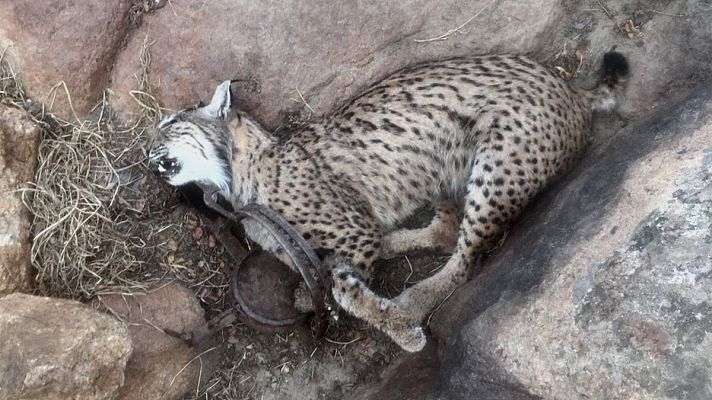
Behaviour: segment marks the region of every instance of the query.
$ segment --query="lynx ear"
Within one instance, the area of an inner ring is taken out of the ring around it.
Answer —
[[[218,85],[215,91],[211,101],[208,105],[199,109],[200,113],[209,118],[214,118],[227,119],[232,104],[231,81],[227,80]]]

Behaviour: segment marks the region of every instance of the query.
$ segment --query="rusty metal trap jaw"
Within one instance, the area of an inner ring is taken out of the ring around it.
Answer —
[[[220,204],[220,190],[214,186],[198,185],[202,192],[202,200],[206,206],[229,223],[237,223],[246,218],[252,219],[273,236],[289,258],[309,292],[313,308],[313,316],[311,323],[312,332],[318,339],[323,336],[328,325],[329,315],[333,308],[329,303],[332,283],[331,278],[321,260],[303,237],[276,211],[262,205],[250,204],[240,209],[230,210]],[[209,336],[239,320],[253,327],[269,329],[293,327],[308,320],[308,313],[284,317],[271,317],[257,311],[243,295],[243,290],[240,286],[240,276],[247,263],[260,253],[253,250],[247,250],[235,235],[220,228],[218,222],[206,222],[234,262],[230,280],[231,307],[221,313],[193,331],[179,333],[171,330],[165,330],[166,334],[182,339],[191,345],[197,345]],[[288,266],[280,263],[286,271],[290,270]]]

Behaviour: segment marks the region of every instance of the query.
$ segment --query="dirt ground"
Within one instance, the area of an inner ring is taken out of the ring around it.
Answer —
[[[337,319],[333,320],[323,340],[315,341],[306,329],[275,333],[259,332],[239,323],[219,333],[228,344],[222,358],[222,367],[198,392],[185,398],[238,399],[311,399],[341,399],[354,388],[376,378],[383,367],[391,362],[401,351],[380,332],[341,312]],[[185,283],[189,282],[204,306],[208,317],[215,315],[224,309],[230,260],[209,231],[203,227],[194,210],[184,204],[167,188],[159,184],[165,191],[158,195],[155,207],[170,210],[170,218],[174,223],[171,228],[160,234],[156,241],[166,244],[154,252],[155,263],[175,273],[183,273],[178,279]],[[389,262],[380,262],[380,272],[375,279],[375,290],[393,297],[405,287],[432,273],[444,263],[446,257],[423,254],[416,254]],[[429,216],[427,210],[421,213],[423,221]]]
[[[341,312],[336,319],[332,319],[324,339],[316,342],[308,330],[303,328],[281,333],[268,333],[256,331],[243,324],[237,324],[220,333],[228,344],[222,359],[222,368],[195,394],[185,398],[246,399],[341,399],[356,387],[377,378],[380,371],[402,352],[382,333]],[[181,202],[180,196],[165,195],[171,191],[165,190],[162,208],[173,209],[172,218],[183,222],[164,236],[168,241],[160,262],[174,270],[176,265],[184,265],[188,281],[204,275],[193,287],[205,308],[208,316],[212,316],[223,310],[230,260],[208,231],[203,228],[195,212]],[[426,254],[415,254],[388,262],[379,262],[379,272],[375,279],[374,290],[392,297],[409,285],[432,273],[445,263],[446,257]],[[428,209],[423,211],[409,223],[416,225],[430,217]]]
[[[93,113],[104,142],[112,155],[122,155],[112,160],[123,186],[107,211],[113,219],[123,221],[116,228],[137,244],[129,249],[136,261],[121,279],[107,279],[107,283],[95,286],[82,293],[68,292],[50,284],[43,287],[43,294],[83,298],[104,291],[129,290],[139,282],[149,282],[160,279],[176,279],[194,290],[210,318],[223,310],[231,261],[209,231],[203,227],[195,212],[181,202],[178,194],[151,174],[145,163],[145,147],[151,122],[155,121],[156,115],[146,119],[140,133],[135,126],[124,126],[112,120],[109,111],[105,116],[103,108]],[[228,345],[222,357],[221,369],[185,399],[341,399],[358,387],[377,379],[380,371],[402,352],[383,335],[362,322],[341,313],[329,328],[325,338],[315,343],[305,332],[295,331],[278,334],[257,332],[240,323],[220,333]],[[598,22],[612,19],[610,12],[602,3],[565,1],[566,15],[561,21],[563,36],[557,38],[537,56],[559,72],[566,79],[573,79],[581,85],[589,84],[595,68],[586,55],[589,36]],[[432,273],[443,265],[445,258],[428,254],[415,254],[388,262],[380,262],[374,281],[377,290],[391,297],[408,285]],[[621,40],[645,40],[645,25],[651,14],[640,11],[668,1],[641,1],[638,7],[631,8],[627,19],[615,32]],[[427,209],[411,223],[416,225],[428,221]],[[593,135],[603,135],[608,131],[602,124]],[[54,128],[50,123],[45,128],[50,135]]]

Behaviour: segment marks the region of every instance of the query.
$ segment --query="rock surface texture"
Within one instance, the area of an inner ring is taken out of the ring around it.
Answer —
[[[579,47],[586,59],[593,58],[614,46],[631,60],[631,67],[634,72],[630,76],[624,102],[619,108],[619,112],[629,119],[641,118],[669,102],[671,95],[712,74],[712,26],[709,22],[712,15],[712,4],[705,0],[669,1],[634,1],[623,0],[602,2],[614,18],[604,18],[593,24],[590,15],[591,6],[588,2],[565,1],[568,6],[576,9],[566,12],[570,16],[561,20],[561,24],[556,30],[573,39],[573,45]],[[577,30],[578,24],[584,24],[583,28]],[[602,13],[602,8],[595,9]],[[574,18],[573,25],[569,18]]]
[[[503,396],[487,387],[509,388],[509,398],[580,399],[712,399],[712,298],[712,91],[706,86],[651,120],[625,128],[612,142],[589,155],[585,164],[541,198],[511,232],[503,249],[485,265],[484,271],[453,296],[434,321],[434,332],[445,340],[440,396],[449,399],[499,399]]]
[[[558,1],[540,0],[524,3],[516,0],[488,1],[447,0],[436,2],[421,0],[390,2],[351,1],[337,4],[313,0],[279,0],[266,6],[262,2],[222,0],[200,2],[173,0],[172,4],[145,18],[143,24],[134,34],[119,58],[112,74],[113,90],[119,97],[113,104],[123,112],[137,108],[128,93],[137,86],[137,76],[141,70],[139,55],[145,39],[151,42],[151,82],[167,106],[173,108],[190,105],[211,95],[216,84],[227,79],[241,78],[251,81],[237,85],[240,107],[249,111],[270,128],[278,126],[286,117],[285,112],[308,111],[302,100],[319,114],[327,112],[378,78],[412,63],[433,58],[484,52],[525,52],[533,50],[561,11]],[[448,35],[449,40],[432,40],[467,22],[471,18],[470,22],[459,31]]]
[[[28,290],[31,282],[30,246],[29,237],[30,215],[25,211],[20,195],[17,191],[24,183],[32,180],[36,164],[37,147],[40,137],[40,132],[36,125],[27,117],[24,111],[0,105],[0,297],[11,292]]]
[[[218,347],[211,347],[209,342],[199,348],[191,348],[179,340],[166,335],[158,329],[170,329],[177,332],[190,331],[204,323],[203,311],[193,293],[189,290],[177,284],[165,284],[143,293],[135,293],[130,296],[112,295],[102,297],[99,306],[114,314],[127,323],[134,350],[127,364],[125,384],[117,398],[123,400],[168,400],[179,399],[192,390],[195,391],[202,379],[208,378],[216,366],[218,356],[222,350]]]
[[[54,103],[52,109],[66,118],[73,118],[72,105],[79,117],[85,114],[101,97],[101,93],[107,86],[114,59],[128,33],[130,8],[134,2],[130,0],[120,0],[105,2],[50,0],[44,1],[17,0],[8,2],[0,8],[0,50],[7,50],[7,54],[31,96],[48,104]],[[66,83],[66,93],[63,86],[57,86],[61,82]],[[71,106],[67,96],[67,92],[71,97]],[[52,89],[56,87],[57,91],[52,95]]]
[[[114,400],[124,381],[124,369],[132,349],[126,325],[110,316],[98,312],[75,301],[53,299],[15,293],[0,299],[0,398],[7,400]]]
[[[49,90],[64,80],[78,116],[87,112],[110,82],[112,89],[111,104],[127,118],[140,109],[130,92],[138,88],[144,68],[140,55],[145,44],[150,49],[149,82],[167,108],[183,107],[208,98],[216,84],[226,79],[245,79],[236,85],[239,107],[251,112],[270,129],[310,116],[328,113],[378,78],[407,65],[423,60],[469,54],[517,52],[533,54],[536,58],[553,62],[561,55],[572,57],[577,49],[583,58],[579,66],[573,65],[567,73],[596,65],[602,53],[614,45],[630,56],[635,71],[622,112],[630,117],[639,117],[652,108],[659,106],[668,94],[712,71],[711,26],[708,22],[712,6],[705,0],[654,2],[631,0],[608,1],[602,9],[584,2],[543,0],[524,2],[509,0],[448,0],[436,3],[423,0],[377,3],[359,0],[338,5],[315,1],[280,0],[267,6],[260,2],[220,0],[205,2],[182,0],[147,2],[123,0],[106,3],[20,0],[0,10],[0,48],[8,47],[8,56],[32,96],[50,101]],[[52,108],[67,118],[74,116],[63,88],[59,89]],[[611,17],[598,19],[598,12]]]

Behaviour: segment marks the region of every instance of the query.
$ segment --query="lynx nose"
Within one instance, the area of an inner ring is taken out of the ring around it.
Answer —
[[[164,170],[161,165],[157,160],[149,159],[149,161],[148,166],[150,171],[156,173],[160,173],[164,171]]]
[[[177,172],[177,164],[175,160],[168,158],[168,152],[165,146],[161,145],[150,150],[148,154],[149,164],[149,170],[159,175],[164,179]]]

